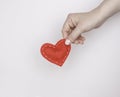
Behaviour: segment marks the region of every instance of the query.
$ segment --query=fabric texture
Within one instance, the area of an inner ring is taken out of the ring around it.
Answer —
[[[71,49],[71,45],[66,45],[65,43],[65,39],[62,39],[60,40],[54,45],[50,43],[47,43],[43,44],[40,50],[43,57],[49,61],[59,66],[62,66],[64,63],[69,54]]]

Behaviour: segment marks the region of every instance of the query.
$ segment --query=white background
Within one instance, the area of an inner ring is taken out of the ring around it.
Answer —
[[[39,52],[39,50],[43,43],[49,42],[54,44],[62,38],[61,30],[64,22],[66,18],[69,13],[89,11],[97,6],[101,3],[101,0],[0,0],[0,97],[120,97],[120,36],[120,14],[117,14],[112,17],[103,25],[98,29],[89,32],[84,35],[87,40],[83,46],[79,45],[72,45],[72,49],[68,58],[63,66],[59,67],[47,61],[43,58]]]

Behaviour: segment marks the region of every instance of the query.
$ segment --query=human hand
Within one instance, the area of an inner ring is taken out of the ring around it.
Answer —
[[[64,24],[62,31],[63,37],[70,40],[72,43],[77,44],[83,44],[85,40],[85,37],[82,36],[82,33],[87,32],[91,30],[100,26],[104,21],[99,15],[98,13],[100,13],[96,10],[94,11],[83,13],[77,13],[69,14],[67,18],[65,23]]]
[[[83,44],[85,40],[85,37],[82,36],[82,33],[87,32],[93,29],[97,28],[102,24],[111,16],[120,11],[120,0],[104,0],[98,7],[89,12],[81,13],[75,13],[69,14],[63,26],[62,32],[63,36],[63,38],[65,38],[69,40],[71,40],[66,42],[69,44],[71,42],[71,43],[78,44]]]

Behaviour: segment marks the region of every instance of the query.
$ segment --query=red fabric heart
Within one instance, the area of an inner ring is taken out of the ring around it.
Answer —
[[[59,41],[55,44],[57,45],[55,45],[48,43],[43,44],[43,46],[41,48],[41,52],[42,56],[48,60],[49,61],[59,66],[62,66],[68,56],[71,49],[71,45],[66,45],[65,43],[65,39],[63,39]]]

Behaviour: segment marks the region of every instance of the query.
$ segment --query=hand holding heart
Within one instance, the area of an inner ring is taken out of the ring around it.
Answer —
[[[87,32],[93,29],[97,28],[102,24],[111,16],[120,11],[120,0],[104,0],[98,7],[89,12],[81,13],[75,13],[69,14],[67,18],[65,23],[64,24],[62,31],[63,37],[66,38],[57,42],[56,45],[55,45],[48,43],[44,44],[41,48],[41,53],[45,59],[46,58],[49,61],[56,64],[60,66],[62,66],[69,54],[71,47],[70,42],[77,44],[83,44],[85,40],[85,39],[81,34],[85,32]],[[71,41],[65,41],[65,39],[67,39]],[[69,45],[66,45],[67,44]]]
[[[83,44],[85,40],[85,38],[81,35],[84,33],[97,28],[101,26],[108,18],[117,13],[120,12],[120,0],[103,0],[103,1],[99,6],[92,10],[87,12],[77,13],[70,13],[67,18],[63,26],[62,33],[64,38],[69,39],[72,43],[77,44]]]

